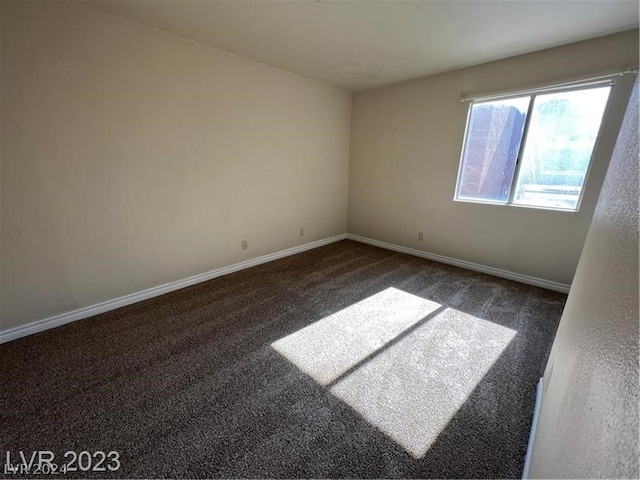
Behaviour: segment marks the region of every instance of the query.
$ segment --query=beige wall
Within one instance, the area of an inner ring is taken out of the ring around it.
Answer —
[[[63,2],[3,2],[2,29],[2,251],[2,330],[262,255],[345,232],[346,228],[351,94],[219,51],[78,4]],[[240,249],[242,238],[250,242],[247,252]],[[305,238],[298,237],[299,228],[305,228]]]
[[[453,198],[468,106],[460,101],[462,93],[482,93],[521,88],[572,79],[636,65],[638,61],[638,30],[468,68],[356,94],[353,99],[352,120],[348,231],[353,234],[566,284],[571,283],[593,212],[633,81],[630,74],[618,81],[579,214],[545,210],[455,202]],[[418,231],[426,232],[424,241],[417,241]]]
[[[639,376],[638,360],[639,316],[638,298],[639,234],[638,229],[639,167],[638,108],[640,99],[636,85],[593,219],[548,362],[544,380],[545,389],[533,451],[530,478],[639,478],[638,433],[640,425],[638,416]]]

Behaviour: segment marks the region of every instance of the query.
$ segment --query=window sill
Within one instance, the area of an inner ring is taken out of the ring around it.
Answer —
[[[454,202],[475,204],[496,206],[503,207],[512,207],[528,209],[539,210],[552,211],[562,213],[579,213],[579,205],[577,209],[573,209],[556,207],[545,206],[529,205],[510,203],[501,202],[485,201],[474,199],[453,198]]]

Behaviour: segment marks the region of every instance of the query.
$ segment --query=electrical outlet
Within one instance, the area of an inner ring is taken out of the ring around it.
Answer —
[[[242,250],[244,250],[248,249],[248,241],[246,240],[242,240],[241,242],[241,246]]]
[[[418,239],[419,241],[423,241],[424,239],[424,232],[418,232]]]
[[[300,228],[299,231],[299,236],[302,237],[304,236],[304,228]]]

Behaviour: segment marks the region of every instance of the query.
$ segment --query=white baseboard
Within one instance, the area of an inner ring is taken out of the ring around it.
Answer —
[[[565,293],[569,291],[569,285],[559,283],[452,258],[350,234],[342,234],[287,249],[193,276],[147,289],[93,305],[50,317],[24,325],[5,330],[0,332],[0,344],[86,318],[193,285],[248,268],[309,250],[347,238],[356,241],[403,253],[420,257],[524,283]]]
[[[533,447],[541,408],[543,387],[543,379],[541,378],[537,385],[534,412],[530,433],[523,471],[522,478],[524,480],[528,480],[530,471],[530,466]]]
[[[345,239],[347,234],[342,234],[323,239],[262,256],[169,283],[147,289],[93,305],[50,317],[24,325],[5,330],[0,332],[0,344],[86,318],[174,291],[222,276],[285,257],[293,255],[338,241]]]
[[[436,254],[430,253],[415,249],[388,243],[352,234],[346,234],[348,239],[394,251],[411,255],[479,272],[547,289],[564,293],[569,293],[570,285],[560,283],[504,270]]]

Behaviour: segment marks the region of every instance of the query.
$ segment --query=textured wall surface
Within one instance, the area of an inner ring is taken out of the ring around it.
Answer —
[[[353,97],[348,229],[350,233],[416,249],[567,284],[571,283],[633,83],[626,78],[617,84],[587,182],[580,211],[576,213],[516,207],[457,202],[453,200],[468,108],[460,99],[463,92],[480,93],[511,90],[598,74],[608,70],[623,69],[638,62],[638,30],[445,73],[357,94]],[[417,240],[419,231],[425,232],[424,241]]]
[[[2,2],[2,113],[2,320],[0,330],[17,326],[315,240],[346,232],[351,93],[216,50],[73,2]],[[249,240],[249,250],[240,250],[242,239]]]
[[[639,478],[638,421],[639,396],[638,381],[639,376],[638,359],[639,324],[638,295],[639,284],[638,165],[639,154],[638,139],[638,87],[636,83],[582,254],[545,373],[544,381],[546,385],[533,453],[530,476],[534,478],[621,478]]]

